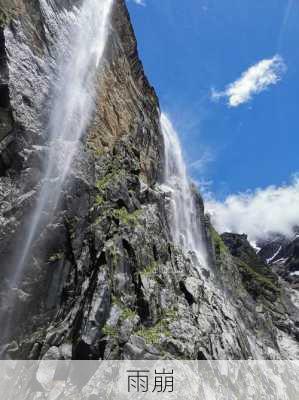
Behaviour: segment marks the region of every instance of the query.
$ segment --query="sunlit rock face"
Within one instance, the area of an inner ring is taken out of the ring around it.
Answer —
[[[214,230],[205,214],[202,199],[193,186],[188,189],[194,198],[194,214],[207,254],[208,263],[199,269],[194,252],[189,252],[173,239],[173,232],[169,224],[169,197],[163,188],[165,173],[165,137],[162,133],[158,100],[144,73],[138,57],[136,41],[124,1],[115,0],[112,7],[104,56],[93,81],[94,105],[60,191],[57,207],[42,215],[39,231],[35,237],[17,285],[10,285],[15,263],[20,255],[22,244],[32,226],[32,216],[36,209],[45,175],[44,161],[49,157],[48,126],[53,108],[53,87],[59,85],[57,50],[59,34],[65,27],[65,16],[82,7],[82,1],[19,0],[7,3],[2,0],[6,14],[1,18],[0,43],[0,197],[0,218],[1,296],[0,313],[2,322],[12,321],[9,331],[1,337],[2,357],[20,358],[101,359],[159,359],[163,358],[208,359],[298,358],[298,318],[289,293],[273,274],[270,279],[266,264],[259,271],[256,258],[246,259]],[[251,254],[246,243],[246,253]]]

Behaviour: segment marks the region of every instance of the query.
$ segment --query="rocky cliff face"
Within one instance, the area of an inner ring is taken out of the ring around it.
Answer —
[[[259,255],[284,281],[288,282],[293,289],[298,290],[299,288],[299,242],[298,227],[297,232],[293,238],[287,238],[281,235],[277,235],[265,241],[261,241],[259,244],[260,248]]]
[[[298,358],[298,314],[286,289],[242,237],[219,236],[205,215],[202,200],[196,192],[197,218],[209,251],[210,267],[198,269],[193,261],[192,254],[184,255],[183,251],[172,243],[167,215],[167,196],[161,188],[164,162],[164,148],[159,119],[160,115],[158,100],[145,76],[137,52],[136,42],[124,0],[115,0],[111,18],[111,26],[104,63],[97,76],[97,102],[95,111],[63,191],[59,208],[49,223],[44,226],[36,240],[18,288],[11,288],[9,284],[15,257],[30,225],[42,177],[42,159],[47,156],[47,121],[51,107],[51,84],[55,77],[55,40],[57,31],[64,22],[65,13],[80,5],[80,1],[18,0],[7,2],[0,0],[1,10],[0,51],[0,244],[1,266],[0,276],[1,316],[4,325],[13,314],[13,323],[9,333],[2,336],[3,355],[14,358],[137,359],[181,358],[194,359]]]

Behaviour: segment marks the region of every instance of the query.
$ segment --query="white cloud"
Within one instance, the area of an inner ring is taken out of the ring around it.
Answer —
[[[225,90],[219,92],[213,89],[211,96],[213,100],[218,100],[221,98],[227,98],[229,107],[236,107],[251,100],[252,97],[268,88],[268,86],[276,84],[280,81],[283,74],[286,70],[286,65],[281,56],[277,55],[270,59],[265,59],[252,66],[242,74],[242,76],[234,82],[228,85]]]
[[[145,0],[131,0],[136,4],[141,6],[145,6],[146,5]]]
[[[236,195],[231,195],[222,203],[209,198],[206,204],[207,210],[211,214],[212,221],[219,232],[225,232],[246,233],[251,241],[255,241],[261,238],[267,238],[273,233],[279,233],[288,236],[293,235],[293,227],[299,224],[299,176],[295,176],[292,182],[289,186],[282,186],[280,187],[270,186],[264,189],[258,189],[254,192],[250,192]]]

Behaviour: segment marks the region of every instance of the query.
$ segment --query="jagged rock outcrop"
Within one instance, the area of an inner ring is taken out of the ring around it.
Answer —
[[[273,237],[258,244],[260,248],[259,255],[282,279],[289,283],[291,287],[297,290],[299,289],[299,238],[298,233],[292,238],[288,238],[281,235],[276,235]]]
[[[257,254],[248,241],[246,235],[233,234],[229,233],[223,233],[221,237],[233,257],[234,257],[240,272],[243,282],[249,293],[256,299],[258,296],[263,295],[271,302],[276,300],[279,296],[280,290],[280,286],[278,282],[278,278],[260,256]]]
[[[245,239],[240,239],[245,250],[239,252],[226,236],[220,238],[204,214],[203,202],[197,193],[198,220],[209,251],[210,269],[196,268],[192,254],[187,255],[172,243],[167,215],[167,196],[160,186],[163,174],[164,150],[161,131],[158,99],[146,78],[138,57],[136,41],[124,0],[115,0],[104,64],[97,77],[97,105],[89,129],[82,141],[71,175],[63,191],[61,204],[54,217],[42,230],[32,249],[32,254],[18,289],[9,289],[8,279],[15,255],[30,223],[40,185],[43,157],[47,156],[46,129],[51,103],[51,79],[55,79],[55,28],[63,23],[63,13],[81,1],[16,0],[17,9],[10,13],[10,8],[4,3],[5,16],[0,33],[0,114],[6,116],[1,126],[0,163],[0,251],[1,263],[0,312],[3,318],[13,312],[14,325],[9,338],[1,338],[6,355],[13,358],[142,359],[176,358],[201,359],[298,358],[298,320],[290,300],[277,279],[255,255]]]
[[[289,286],[283,284],[279,277],[265,261],[261,255],[255,251],[248,241],[246,235],[242,235],[227,233],[221,235],[224,242],[229,249],[240,272],[243,285],[250,294],[256,301],[258,309],[265,313],[270,313],[273,323],[278,329],[288,333],[292,332],[298,340],[298,332],[297,330],[299,317],[298,310],[298,303],[295,301],[293,292]],[[289,321],[294,321],[293,326]]]

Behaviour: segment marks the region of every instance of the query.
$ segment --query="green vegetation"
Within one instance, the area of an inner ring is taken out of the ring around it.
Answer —
[[[114,209],[113,216],[114,218],[118,220],[127,225],[137,225],[139,216],[140,216],[141,212],[140,210],[137,210],[131,213],[128,212],[124,206],[123,208],[115,210]]]
[[[170,337],[171,333],[168,326],[168,322],[164,320],[165,321],[160,321],[155,325],[152,327],[141,327],[136,333],[137,336],[143,337],[148,344],[158,344],[162,336]]]
[[[5,27],[3,26],[7,25],[8,21],[7,20],[7,16],[1,8],[0,11],[0,27]]]
[[[121,317],[123,320],[132,319],[136,317],[137,313],[134,311],[128,308],[124,308],[122,311]]]
[[[10,20],[13,18],[14,14],[12,11],[13,10],[5,10],[2,8],[0,8],[0,27],[4,27],[9,24]]]
[[[141,273],[141,275],[148,277],[152,277],[156,272],[159,264],[155,261],[152,261]]]
[[[114,296],[112,296],[112,305],[115,305],[122,309],[121,317],[123,320],[128,319],[134,318],[137,314],[136,311],[124,306],[124,305],[121,301],[121,300]]]
[[[178,316],[178,312],[176,308],[171,308],[163,312],[163,319],[157,322],[154,326],[150,327],[142,327],[134,333],[141,337],[143,337],[148,344],[159,344],[161,336],[171,337],[171,332],[169,326],[170,323],[177,320]]]
[[[102,178],[96,182],[96,186],[98,190],[104,190],[108,184],[114,177],[114,173],[109,173]]]
[[[9,24],[12,19],[16,17],[20,14],[21,10],[20,6],[18,6],[14,0],[9,0],[3,1],[3,0],[0,2],[5,3],[0,6],[0,27],[4,27]]]
[[[109,172],[104,176],[101,179],[97,180],[96,185],[97,189],[101,191],[106,189],[107,185],[111,182],[117,179],[119,176],[124,174],[124,172],[116,167],[112,165]]]
[[[95,156],[99,157],[103,155],[104,153],[103,147],[101,145],[97,145],[96,143],[91,140],[88,140],[87,143],[87,147],[93,152]]]
[[[97,195],[95,199],[95,206],[98,206],[96,207],[103,205],[104,201],[104,200],[103,196],[99,195]]]
[[[141,276],[145,278],[154,279],[159,285],[164,286],[165,286],[165,284],[162,278],[159,276],[158,271],[159,263],[155,261],[152,262],[152,263],[148,265],[145,269],[141,271]]]
[[[120,299],[119,299],[113,295],[112,298],[111,303],[112,301],[112,305],[116,305],[121,308],[122,306],[123,308],[123,304]]]
[[[102,333],[106,336],[117,337],[117,330],[116,328],[106,324],[102,329]]]
[[[178,312],[176,308],[172,308],[170,309],[166,309],[168,310],[164,311],[165,318],[170,321],[174,321],[177,320],[178,316]]]
[[[135,318],[137,315],[137,313],[131,309],[127,307],[124,307],[120,300],[113,296],[112,299],[112,304],[115,305],[121,309],[121,313],[119,322],[122,321]],[[117,326],[112,326],[107,324],[106,323],[102,329],[102,332],[105,336],[116,337],[118,336],[118,330]]]
[[[209,229],[211,236],[217,255],[221,256],[223,254],[228,252],[228,250],[225,244],[218,233],[217,232],[213,227],[211,224]]]
[[[242,280],[247,290],[257,296],[257,295],[262,294],[262,289],[272,292],[276,294],[280,293],[281,289],[277,286],[275,281],[269,277],[259,273],[247,264],[240,260],[236,258],[235,260],[238,266],[240,272],[242,276]]]

